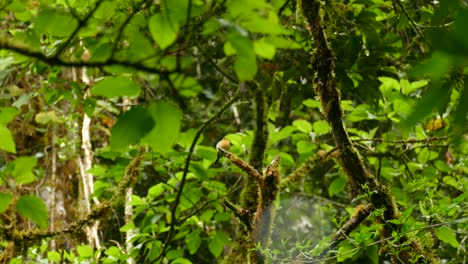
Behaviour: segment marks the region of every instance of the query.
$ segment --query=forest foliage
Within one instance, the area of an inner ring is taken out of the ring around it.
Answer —
[[[383,263],[463,263],[467,262],[468,116],[468,6],[466,1],[337,0],[333,1],[301,0],[7,0],[0,1],[0,259],[3,263],[303,263]],[[216,143],[224,137],[232,143],[231,149],[215,149]],[[218,154],[223,156],[219,165],[213,164]]]

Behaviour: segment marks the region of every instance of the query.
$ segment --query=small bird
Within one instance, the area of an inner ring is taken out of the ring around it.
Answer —
[[[220,159],[223,155],[219,150],[221,148],[228,151],[230,148],[232,144],[227,138],[223,138],[216,144],[216,148],[217,152],[218,152],[216,162],[215,160],[214,164],[218,164],[218,163]]]

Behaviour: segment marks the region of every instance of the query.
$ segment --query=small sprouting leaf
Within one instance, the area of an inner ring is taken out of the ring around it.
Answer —
[[[37,225],[43,229],[47,228],[48,214],[46,206],[43,200],[42,200],[36,196],[32,195],[25,195],[20,197],[16,205],[16,208],[19,214],[24,217],[29,219]]]
[[[117,97],[126,96],[133,97],[138,96],[141,90],[139,86],[134,82],[130,79],[126,77],[107,77],[97,82],[91,90],[91,94],[95,96],[102,96],[110,98]]]
[[[135,144],[139,143],[142,138],[149,133],[154,126],[155,122],[151,115],[145,108],[139,107],[134,107],[122,115],[117,121],[114,125],[111,130],[110,144],[112,148],[116,149],[120,149],[126,147],[131,144]]]

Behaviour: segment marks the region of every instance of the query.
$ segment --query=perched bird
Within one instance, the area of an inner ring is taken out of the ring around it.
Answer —
[[[214,164],[218,164],[218,163],[220,159],[223,155],[219,150],[221,148],[228,151],[230,148],[232,144],[228,139],[224,138],[222,138],[216,145],[216,149],[218,153],[217,156],[217,158]]]

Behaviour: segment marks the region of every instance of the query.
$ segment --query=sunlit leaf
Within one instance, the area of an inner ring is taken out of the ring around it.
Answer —
[[[6,127],[2,125],[0,125],[0,149],[11,153],[16,153],[16,147],[14,139],[9,129]]]
[[[310,133],[312,130],[312,126],[309,121],[303,120],[295,120],[294,122],[293,120],[293,125],[300,131],[304,133]]]
[[[4,125],[9,123],[13,120],[15,116],[16,116],[21,112],[17,109],[12,107],[1,107],[0,110],[0,125]]]
[[[33,169],[37,164],[37,158],[33,157],[26,157],[22,156],[24,157],[19,157],[12,163],[14,164],[14,168],[12,174],[17,184],[25,184],[33,182],[35,179],[34,172],[33,174]]]
[[[436,228],[435,231],[436,236],[442,241],[450,245],[454,248],[458,248],[460,245],[455,235],[454,231],[444,226],[438,228]]]

